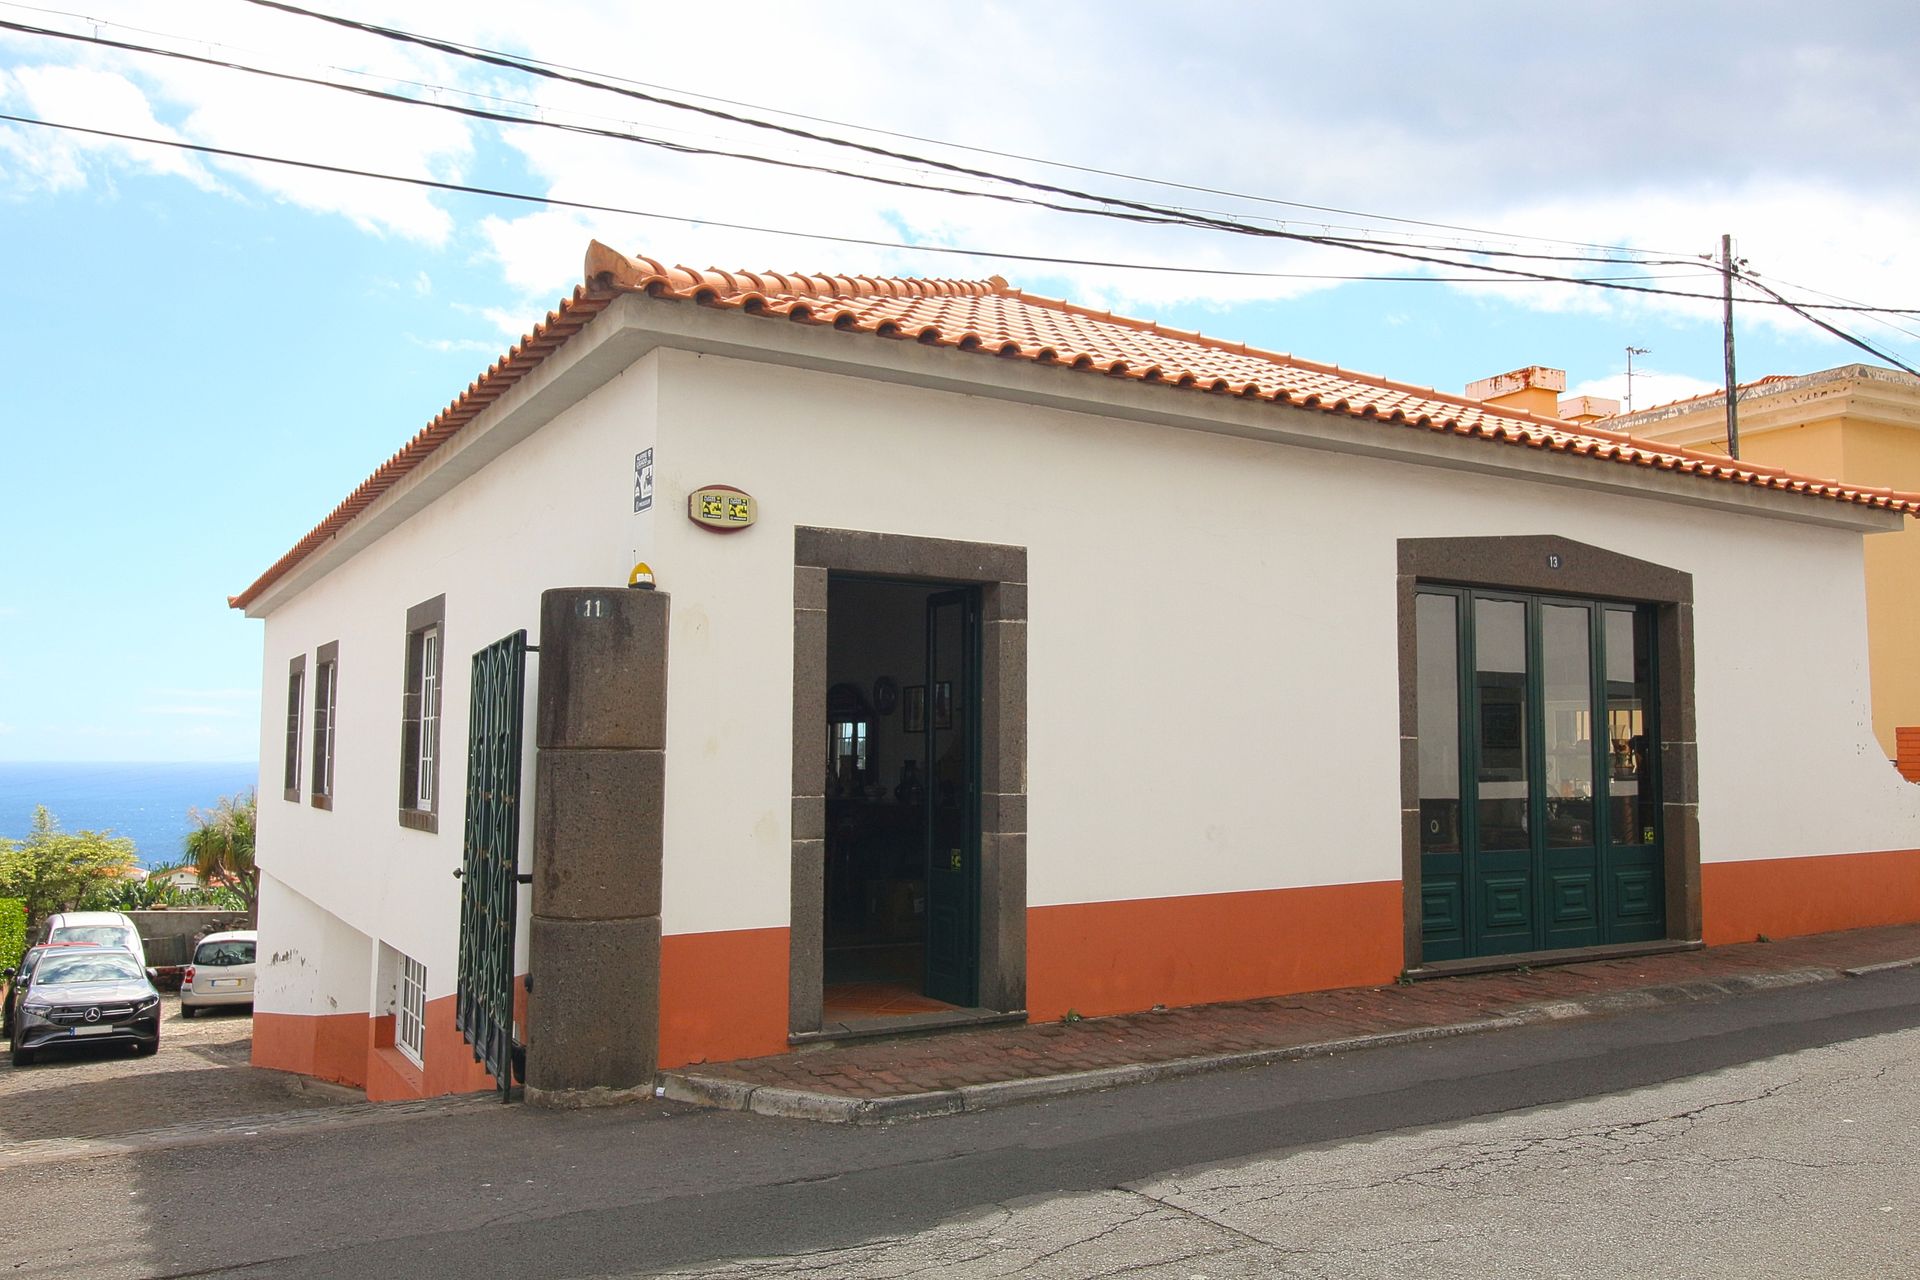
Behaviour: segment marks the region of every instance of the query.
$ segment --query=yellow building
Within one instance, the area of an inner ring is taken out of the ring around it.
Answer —
[[[1869,488],[1920,489],[1920,378],[1885,368],[1854,364],[1797,377],[1774,376],[1741,385],[1736,407],[1740,458],[1745,461]],[[1904,774],[1920,781],[1920,553],[1920,525],[1910,524],[1898,531],[1864,539],[1874,734],[1889,757],[1900,760]],[[1608,419],[1599,425],[1651,440],[1724,455],[1728,452],[1725,394],[1715,393]]]

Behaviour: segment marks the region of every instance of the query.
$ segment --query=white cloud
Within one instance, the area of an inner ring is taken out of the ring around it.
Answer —
[[[1730,27],[1714,7],[1617,6],[1515,13],[1505,4],[1339,6],[1214,5],[1207,24],[1233,35],[1188,52],[1162,28],[1177,20],[1143,3],[816,8],[764,1],[665,7],[555,0],[534,24],[505,0],[435,0],[408,8],[407,27],[704,93],[897,131],[894,137],[789,117],[798,126],[1047,182],[1160,201],[1313,234],[1403,235],[1456,250],[1490,242],[1468,227],[1701,256],[1728,230],[1760,273],[1876,302],[1920,298],[1920,260],[1901,252],[1920,207],[1895,140],[1920,131],[1920,90],[1901,64],[1912,35],[1909,5],[1887,0],[1850,7],[1848,21],[1809,29],[1799,8],[1759,2]],[[444,114],[176,63],[67,50],[73,71],[110,77],[121,122],[140,120],[211,144],[452,180],[484,170],[488,182],[689,219],[1025,254],[1310,274],[1456,274],[1454,269],[1324,247],[1103,219],[881,186],[526,127],[501,131]],[[929,255],[744,229],[560,209],[471,213],[478,206],[414,188],[238,161],[179,161],[242,190],[348,218],[372,233],[440,247],[470,235],[535,315],[575,283],[588,237],[689,265],[1008,278],[1129,310],[1298,297],[1327,281],[1144,273]],[[226,5],[213,20],[179,9],[166,22],[215,55],[389,87],[410,81],[536,101],[544,118],[636,130],[662,139],[967,188],[977,180],[501,70],[252,6]],[[1542,284],[1463,285],[1471,295],[1545,311],[1711,321],[1715,303]],[[742,78],[737,58],[624,58],[617,51],[719,48],[745,30],[796,74]],[[0,162],[43,189],[77,180],[56,147],[27,148],[18,130],[0,131]],[[939,147],[925,137],[1083,163],[1100,174]],[[1681,278],[1633,282],[1715,294],[1713,274],[1681,266],[1632,272]],[[1806,333],[1802,320],[1748,305],[1742,322]],[[153,13],[126,0],[101,0],[102,15],[151,25]],[[1506,260],[1547,274],[1591,270],[1595,263]],[[1180,190],[1128,181],[1122,174],[1152,175],[1210,190]],[[347,15],[383,20],[372,0],[340,0]],[[1382,224],[1346,210],[1398,215],[1444,225]],[[527,326],[519,308],[494,324],[511,338]],[[1574,246],[1518,241],[1533,252],[1582,252]]]
[[[1718,393],[1721,389],[1721,383],[1705,381],[1683,374],[1635,368],[1632,381],[1632,408],[1637,411],[1697,396]],[[1624,413],[1628,400],[1626,374],[1621,372],[1587,380],[1569,388],[1565,396],[1596,396],[1621,402]]]
[[[259,698],[259,690],[255,688],[225,688],[207,689],[164,688],[149,690],[149,696],[180,699],[199,700],[203,699],[216,700],[251,701]]]
[[[244,707],[196,705],[152,705],[138,708],[138,714],[206,719],[255,718],[252,712]]]
[[[144,92],[127,77],[106,70],[42,64],[0,71],[0,100],[23,107],[34,116],[84,128],[180,140],[181,134],[158,121]],[[10,132],[16,141],[9,149],[29,171],[53,175],[48,185],[56,190],[85,184],[81,156],[104,154],[140,170],[186,178],[205,191],[217,188],[217,181],[186,152],[166,147],[126,142],[80,132],[42,133],[30,138],[28,126],[15,126]]]
[[[424,339],[409,333],[406,337],[409,342],[425,349],[440,353],[467,352],[490,356],[502,354],[500,344],[478,339]]]

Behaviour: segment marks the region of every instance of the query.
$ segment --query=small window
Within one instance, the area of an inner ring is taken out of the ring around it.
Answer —
[[[193,964],[198,967],[227,967],[254,964],[256,959],[256,941],[243,939],[202,941],[194,954]]]
[[[313,705],[311,804],[316,808],[331,809],[334,787],[337,693],[337,641],[319,647],[316,656]]]
[[[402,955],[402,966],[399,1003],[396,1010],[395,1046],[417,1066],[423,1066],[425,987],[425,966],[410,957]]]
[[[289,665],[284,773],[284,799],[297,802],[300,798],[302,730],[302,721],[304,705],[304,684],[306,657],[302,654],[291,659]]]
[[[436,831],[440,764],[440,719],[444,664],[444,624],[445,598],[443,594],[408,610],[405,655],[399,819],[403,826],[430,832]]]

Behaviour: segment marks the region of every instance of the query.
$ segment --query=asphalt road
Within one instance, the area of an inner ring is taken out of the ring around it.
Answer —
[[[1830,1068],[1895,1043],[1868,1039],[1920,1027],[1920,971],[1908,970],[1703,1004],[1514,1029],[868,1130],[663,1105],[573,1114],[467,1104],[370,1121],[361,1109],[341,1108],[338,1121],[201,1143],[0,1169],[0,1275],[124,1276],[589,1277],[708,1267],[741,1258],[811,1258],[743,1269],[742,1274],[886,1275],[964,1273],[960,1262],[885,1250],[918,1247],[955,1231],[982,1274],[1013,1274],[1033,1255],[1032,1275],[1101,1275],[1163,1255],[1154,1273],[1181,1277],[1281,1273],[1260,1226],[1231,1202],[1249,1186],[1283,1185],[1302,1162],[1383,1152],[1387,1165],[1316,1166],[1315,1184],[1392,1185],[1400,1172],[1457,1168],[1441,1150],[1561,1149],[1566,1160],[1515,1164],[1490,1201],[1443,1196],[1390,1211],[1433,1216],[1435,1238],[1462,1241],[1474,1275],[1517,1259],[1516,1275],[1624,1274],[1626,1254],[1543,1256],[1533,1222],[1544,1214],[1574,1221],[1555,1194],[1620,1125],[1698,1130],[1678,1117],[1702,1105],[1779,1106],[1767,1123],[1814,1115],[1844,1087],[1881,1087],[1892,1075],[1844,1086]],[[1622,1212],[1709,1240],[1729,1216],[1791,1201],[1792,1179],[1756,1191],[1753,1205],[1708,1200],[1680,1215],[1670,1194],[1624,1202]],[[1295,1256],[1300,1274],[1395,1274],[1385,1253],[1351,1273],[1305,1265],[1362,1242],[1361,1218],[1315,1217],[1316,1253]],[[1660,1176],[1684,1192],[1721,1158],[1707,1149],[1685,1152]],[[1913,1199],[1906,1195],[1882,1215],[1907,1256],[1920,1256]],[[1869,1126],[1913,1146],[1913,1115],[1875,1111]],[[1836,1273],[1803,1256],[1799,1274],[1886,1274],[1866,1254]],[[1822,1068],[1779,1056],[1830,1045],[1853,1045]],[[1011,1235],[973,1231],[980,1221],[1032,1212]],[[1814,1081],[1833,1078],[1760,1099],[1753,1080]],[[1401,1274],[1447,1274],[1455,1255],[1436,1254]],[[1490,1119],[1523,1125],[1482,1138],[1457,1128]],[[1814,1219],[1859,1210],[1861,1202],[1825,1206],[1814,1197]],[[1701,1075],[1762,1063],[1754,1080]],[[1087,1222],[1114,1213],[1127,1231],[1085,1230]],[[1571,1103],[1598,1107],[1591,1115],[1538,1111]],[[1165,1204],[1136,1214],[1143,1187]],[[1671,1095],[1626,1092],[1686,1081]],[[1899,1186],[1915,1185],[1911,1169],[1886,1175]],[[821,1253],[879,1242],[852,1255]]]

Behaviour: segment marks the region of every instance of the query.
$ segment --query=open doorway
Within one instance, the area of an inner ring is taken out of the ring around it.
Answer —
[[[822,1015],[829,1022],[842,1023],[948,1012],[977,1006],[980,935],[981,594],[979,588],[833,574],[828,577],[825,752],[826,763],[821,972]]]

